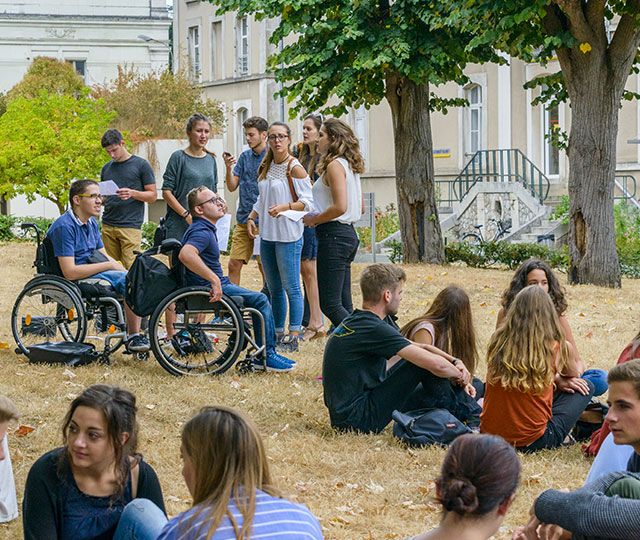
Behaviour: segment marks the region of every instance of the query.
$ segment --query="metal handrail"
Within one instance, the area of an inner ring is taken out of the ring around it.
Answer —
[[[636,197],[637,183],[635,177],[632,175],[615,175],[615,185],[623,195],[615,195],[615,187],[614,190],[614,200],[629,200],[636,201]]]

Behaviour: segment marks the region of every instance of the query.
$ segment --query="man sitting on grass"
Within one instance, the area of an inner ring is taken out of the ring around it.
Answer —
[[[631,445],[635,449],[628,462],[626,472],[609,473],[573,492],[547,490],[538,497],[532,509],[533,517],[526,527],[515,532],[513,540],[556,539],[564,538],[585,539],[609,538],[634,540],[640,538],[640,358],[616,366],[608,374],[609,391],[608,400],[610,408],[606,418],[616,445]]]
[[[276,353],[275,346],[276,341],[275,326],[271,306],[266,296],[262,293],[249,290],[234,284],[224,275],[220,261],[220,252],[218,244],[216,222],[225,215],[226,201],[204,186],[200,186],[188,192],[187,199],[190,213],[193,221],[184,234],[179,259],[186,268],[186,285],[191,286],[211,286],[211,301],[218,301],[223,295],[242,297],[245,305],[256,309],[262,314],[265,324],[267,361],[266,366],[269,371],[287,372],[293,369],[295,362]],[[262,344],[261,327],[258,320],[254,319],[254,328],[257,333],[257,341]],[[256,362],[256,369],[263,365]]]
[[[406,276],[401,268],[388,264],[374,264],[364,270],[360,279],[363,301],[362,311],[357,309],[336,328],[326,345],[323,364],[324,401],[329,410],[331,424],[334,428],[352,430],[366,433],[379,432],[391,421],[393,411],[397,409],[402,411],[429,407],[446,409],[463,421],[478,417],[480,409],[472,398],[464,393],[463,389],[470,381],[470,375],[462,361],[452,357],[432,345],[413,343],[401,335],[393,319],[399,308]],[[387,360],[398,354],[402,359],[387,371]]]
[[[92,180],[83,179],[72,182],[69,193],[70,209],[51,224],[46,236],[50,239],[62,273],[66,279],[73,281],[89,278],[98,278],[109,282],[117,294],[124,295],[126,271],[122,265],[107,255],[96,220],[100,215],[102,208],[102,199],[98,183]],[[125,345],[128,352],[144,352],[149,350],[149,340],[140,334],[141,319],[132,312],[125,302],[126,320],[128,335]]]

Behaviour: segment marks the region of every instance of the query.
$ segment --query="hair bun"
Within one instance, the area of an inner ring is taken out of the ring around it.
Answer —
[[[461,515],[465,514],[472,513],[478,508],[479,504],[476,487],[467,479],[452,479],[442,485],[441,490],[441,500],[442,504],[447,511],[452,511]]]

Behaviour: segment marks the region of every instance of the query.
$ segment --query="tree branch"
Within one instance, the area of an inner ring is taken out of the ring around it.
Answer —
[[[628,76],[628,70],[632,66],[624,67],[628,62],[632,62],[640,43],[640,31],[634,17],[640,12],[640,0],[633,0],[628,4],[633,5],[635,12],[634,14],[627,13],[622,16],[619,21],[609,48],[611,65],[615,73],[618,74],[620,69],[626,70]]]
[[[542,20],[543,27],[550,36],[552,36],[560,34],[566,30],[566,17],[559,7],[551,4],[546,8],[546,13]],[[556,52],[563,72],[570,72],[571,68],[570,61],[570,53],[567,48],[561,47]]]
[[[594,33],[601,47],[606,47],[607,39],[604,19],[604,15],[606,0],[591,0],[587,3],[586,10],[586,19],[588,24]]]
[[[565,15],[567,18],[569,29],[576,39],[582,42],[595,42],[597,38],[585,17],[585,14],[582,8],[582,4],[581,0],[555,0],[555,2]]]

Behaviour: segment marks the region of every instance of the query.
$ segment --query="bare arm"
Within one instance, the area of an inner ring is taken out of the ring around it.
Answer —
[[[233,165],[236,163],[236,159],[230,153],[223,153],[223,157],[225,164],[225,181],[227,188],[230,192],[234,192],[238,188],[239,182],[239,176],[233,175],[232,170]]]
[[[81,265],[75,264],[75,258],[71,256],[60,256],[58,259],[62,273],[65,278],[73,281],[90,277],[98,273],[112,270],[121,271],[126,271],[121,264],[111,259],[107,261],[99,263],[79,264]],[[99,250],[106,255],[103,249]]]
[[[192,219],[188,212],[179,202],[173,194],[172,190],[163,190],[162,193],[163,198],[168,206],[175,212],[184,219],[191,225]]]
[[[180,262],[191,271],[211,283],[211,301],[219,301],[222,295],[222,289],[220,279],[204,262],[200,256],[198,251],[193,245],[187,244],[181,248],[179,255]]]
[[[397,354],[401,357],[441,378],[450,378],[455,380],[460,383],[465,383],[469,382],[469,374],[461,361],[455,366],[441,355],[411,344],[400,350]]]
[[[309,219],[305,218],[305,224],[309,226],[313,226],[328,222],[340,216],[346,212],[347,208],[347,197],[346,174],[344,168],[338,161],[334,160],[328,166],[324,176],[331,190],[332,204],[325,210],[318,214],[309,216]]]
[[[135,190],[127,188],[121,188],[117,190],[116,195],[122,200],[126,200],[131,198],[135,200],[148,203],[154,203],[157,199],[156,185],[155,184],[146,184],[143,191]]]
[[[564,332],[567,342],[571,345],[570,350],[571,355],[574,360],[576,368],[579,372],[577,376],[584,372],[585,368],[582,360],[578,351],[572,331],[567,319],[563,316],[560,316],[559,319]]]

